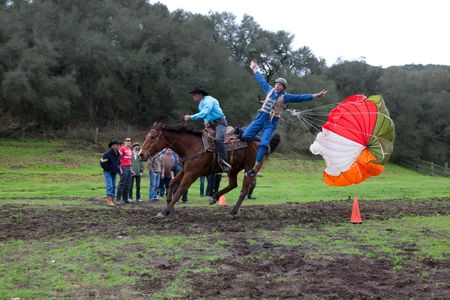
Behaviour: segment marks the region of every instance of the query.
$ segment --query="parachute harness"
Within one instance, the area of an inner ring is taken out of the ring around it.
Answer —
[[[267,94],[265,99],[260,110],[264,112],[269,113],[270,117],[270,121],[271,123],[274,117],[280,118],[284,107],[284,95],[282,95],[275,100],[271,99],[271,97],[274,91],[273,87],[270,92]]]

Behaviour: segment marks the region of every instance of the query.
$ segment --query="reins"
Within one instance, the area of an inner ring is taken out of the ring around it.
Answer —
[[[157,143],[158,143],[164,129],[164,126],[161,126],[163,127],[156,129],[157,128],[152,128],[151,127],[150,132],[153,131],[157,132],[158,136],[157,136],[156,140],[154,140],[150,146],[149,151],[150,153],[152,149]],[[189,160],[192,160],[202,155],[207,152],[204,150],[199,152],[198,152],[183,158],[184,157],[179,156],[180,160],[180,162],[185,162]],[[168,139],[165,139],[165,143],[167,147],[173,149],[173,144],[180,138],[176,138],[172,143],[168,143],[167,140]]]

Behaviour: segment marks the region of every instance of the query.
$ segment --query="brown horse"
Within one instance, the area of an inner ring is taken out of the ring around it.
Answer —
[[[162,123],[155,123],[147,135],[140,152],[142,159],[147,159],[167,147],[173,149],[180,157],[183,165],[182,169],[170,183],[168,193],[167,200],[168,206],[157,216],[162,218],[167,216],[174,209],[174,205],[198,177],[222,172],[219,164],[214,162],[217,156],[212,152],[205,151],[202,139],[202,132],[198,132],[181,125],[165,125]],[[247,142],[247,147],[235,150],[228,151],[228,160],[231,164],[231,171],[228,173],[229,185],[216,193],[209,199],[211,204],[216,203],[220,196],[225,194],[237,186],[237,175],[243,169],[246,171],[253,168],[257,151],[258,141]],[[244,176],[242,188],[237,202],[230,212],[231,217],[235,217],[243,201],[247,195],[251,184],[255,178]],[[276,147],[280,140],[278,135],[272,138],[271,145],[272,152]]]

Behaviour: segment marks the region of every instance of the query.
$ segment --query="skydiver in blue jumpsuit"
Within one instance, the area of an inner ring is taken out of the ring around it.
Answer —
[[[254,73],[255,78],[260,84],[263,90],[266,94],[266,98],[261,108],[258,112],[256,117],[246,129],[242,135],[242,139],[248,141],[260,141],[257,152],[255,166],[246,172],[246,176],[253,177],[256,175],[263,165],[264,159],[267,153],[272,135],[277,126],[284,104],[289,103],[293,103],[312,100],[315,98],[320,98],[326,95],[327,91],[323,90],[315,94],[290,94],[285,92],[287,85],[287,81],[283,78],[276,79],[273,87],[267,83],[262,74],[260,73],[259,68],[254,60],[250,64],[250,68]],[[257,137],[259,132],[262,132],[261,138]]]

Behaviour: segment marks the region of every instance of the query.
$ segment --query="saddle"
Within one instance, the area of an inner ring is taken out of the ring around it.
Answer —
[[[247,147],[247,142],[240,140],[238,136],[239,134],[239,130],[234,130],[236,129],[230,126],[227,126],[224,142],[227,152]],[[211,128],[205,128],[203,131],[202,138],[203,144],[205,151],[210,152],[216,152],[215,137],[215,130]]]

